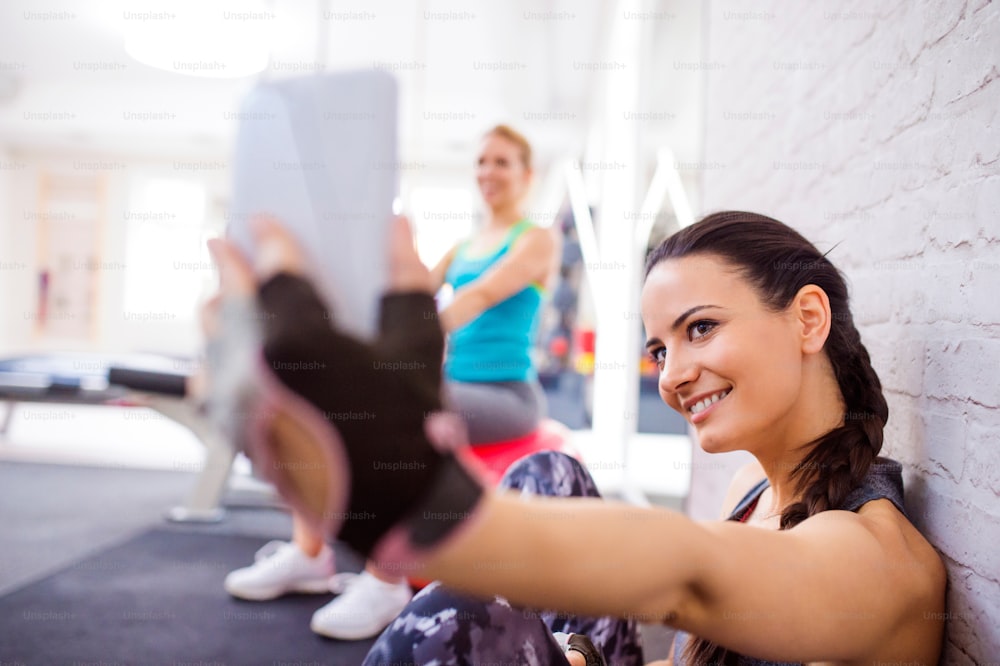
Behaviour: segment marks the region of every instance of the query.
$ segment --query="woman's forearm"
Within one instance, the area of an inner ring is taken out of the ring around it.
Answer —
[[[513,604],[529,608],[550,609],[592,616],[637,616],[646,621],[668,619],[689,595],[699,557],[697,545],[705,542],[706,530],[679,514],[665,510],[643,509],[593,498],[521,498],[512,494],[489,493],[480,511],[449,546],[428,561],[427,574],[458,590],[478,596],[502,595]]]
[[[457,291],[452,301],[440,314],[440,322],[443,330],[447,333],[454,331],[477,317],[490,307],[490,303],[484,294],[473,288],[465,288]]]

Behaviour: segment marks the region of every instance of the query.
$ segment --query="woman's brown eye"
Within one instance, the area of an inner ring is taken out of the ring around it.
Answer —
[[[715,328],[716,324],[715,322],[707,321],[699,321],[691,324],[688,330],[690,339],[695,340],[708,334]]]

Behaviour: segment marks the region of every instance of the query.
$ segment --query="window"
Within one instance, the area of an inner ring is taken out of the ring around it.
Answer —
[[[214,234],[206,224],[207,194],[204,184],[196,181],[151,177],[133,181],[125,216],[126,224],[126,274],[123,299],[123,311],[139,320],[159,316],[175,322],[195,319],[196,305],[213,285],[213,265],[205,244],[207,239]]]
[[[415,187],[410,194],[410,212],[421,260],[432,268],[456,242],[472,234],[475,224],[475,200],[471,191],[465,188],[453,187]]]

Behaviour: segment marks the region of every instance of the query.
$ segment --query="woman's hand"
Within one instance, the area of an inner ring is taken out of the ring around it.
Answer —
[[[249,300],[255,297],[258,284],[281,272],[296,275],[306,275],[308,262],[298,242],[279,221],[267,216],[254,218],[251,225],[256,252],[253,263],[233,243],[221,238],[208,240],[208,248],[218,270],[220,282],[219,290],[200,308],[200,325],[206,340],[216,340],[220,334],[222,305],[224,301]],[[400,215],[393,222],[389,231],[389,273],[386,286],[390,291],[411,292],[433,291],[430,274],[416,253],[408,219]],[[200,366],[188,380],[188,395],[201,403],[208,397],[210,380],[205,366]]]
[[[224,340],[244,343],[232,328],[259,328],[264,363],[242,362],[250,377],[240,375],[240,362],[246,355],[229,353],[230,344],[218,345],[228,357],[229,383],[240,386],[238,398],[223,401],[247,440],[251,457],[305,519],[328,536],[338,536],[362,553],[384,561],[412,561],[419,552],[428,552],[476,511],[484,486],[445,449],[460,441],[461,433],[441,415],[441,363],[444,343],[432,294],[429,273],[417,257],[407,221],[399,217],[391,227],[388,243],[390,273],[381,303],[378,336],[370,344],[339,331],[337,320],[307,278],[305,257],[289,232],[270,219],[254,225],[255,258],[252,263],[227,241],[213,240],[210,247],[220,271],[222,311],[228,301],[254,301],[252,311],[220,319]]]
[[[275,218],[259,217],[252,224],[255,248],[255,256],[252,264],[233,243],[222,239],[213,239],[208,242],[209,250],[218,268],[220,276],[220,296],[247,296],[255,293],[257,284],[261,284],[279,273],[306,276],[308,263],[304,253],[295,238]],[[388,290],[394,292],[432,292],[430,273],[419,258],[415,249],[409,223],[405,216],[396,217],[389,229],[388,241],[389,261]]]
[[[390,229],[389,240],[389,265],[388,288],[391,291],[407,292],[405,291],[424,292],[432,294],[436,291],[429,271],[420,259],[415,249],[409,222],[405,217],[400,216],[396,218]]]
[[[251,224],[256,254],[252,263],[232,242],[219,238],[208,240],[208,248],[219,272],[220,280],[220,292],[209,304],[214,301],[217,310],[218,299],[229,296],[248,297],[256,293],[257,284],[261,283],[281,272],[299,275],[305,274],[307,263],[304,254],[295,238],[275,219],[268,217],[257,217]]]

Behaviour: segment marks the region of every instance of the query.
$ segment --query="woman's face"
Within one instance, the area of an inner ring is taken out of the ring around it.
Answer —
[[[659,371],[659,391],[664,402],[684,416],[697,433],[701,447],[710,453],[744,449],[753,451],[793,435],[801,416],[795,410],[802,383],[803,357],[796,319],[791,313],[775,313],[765,307],[755,292],[729,264],[712,255],[694,255],[660,262],[649,272],[641,296],[642,315],[647,335],[647,351],[655,358]]]
[[[476,173],[478,185],[483,199],[490,208],[495,209],[518,204],[526,192],[530,179],[530,171],[526,168],[522,159],[520,147],[504,137],[490,134],[482,142],[479,154]]]

